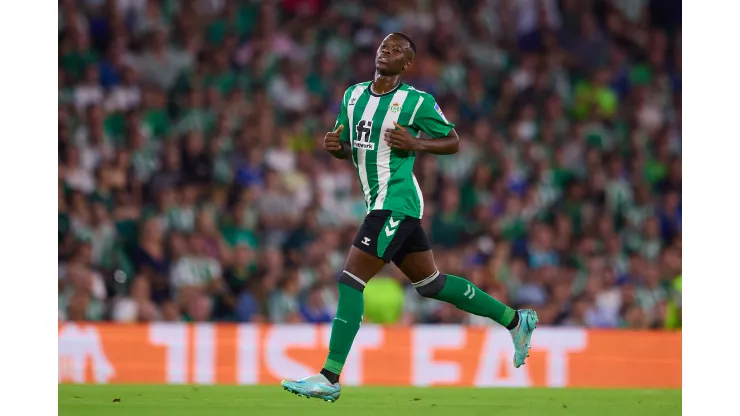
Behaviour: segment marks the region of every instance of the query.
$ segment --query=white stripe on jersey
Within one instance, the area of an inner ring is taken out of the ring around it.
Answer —
[[[424,199],[419,185],[417,179],[416,179],[414,174],[412,172],[412,177],[413,181],[420,203],[420,208],[419,218],[420,220],[423,216],[424,212]]]
[[[349,124],[346,128],[349,128],[350,140],[350,149],[354,149],[354,141],[356,132],[354,128],[354,107],[351,108],[347,107],[347,113]],[[356,102],[368,86],[357,86],[352,91],[350,95],[350,102]],[[361,181],[362,188],[366,201],[368,200],[369,188],[369,184]],[[360,170],[358,161],[352,158],[359,175]],[[365,170],[365,181],[367,181],[367,174]],[[359,160],[359,152],[358,150],[358,158]],[[363,164],[363,170],[364,168],[364,162]],[[366,184],[367,186],[367,192],[366,189]]]
[[[420,96],[419,98],[409,121],[409,125],[413,124],[414,118],[415,120],[415,115],[420,107],[424,99],[423,96]]]
[[[352,147],[354,140],[355,132],[353,120],[354,112],[354,106],[351,110],[347,105],[347,113],[349,124],[349,126],[344,127],[349,129],[350,141],[351,149]],[[350,103],[356,102],[368,86],[356,86],[352,91],[350,95]],[[357,166],[356,161],[355,164]]]
[[[368,210],[369,213],[370,207],[371,190],[368,178],[366,160],[367,154],[367,150],[359,148],[357,148],[357,163],[359,175]],[[361,120],[372,120],[379,104],[380,98],[371,94],[361,117]],[[354,126],[353,122],[350,126]]]
[[[397,122],[402,111],[405,100],[408,95],[408,91],[399,90],[395,92],[391,100],[391,104],[388,109],[381,128],[381,132],[377,154],[377,158],[378,194],[373,209],[379,210],[383,209],[383,205],[386,197],[391,174],[390,171],[390,165],[391,149],[386,142],[384,138],[386,129],[391,129],[395,128],[393,122]],[[391,110],[398,103],[398,112],[392,112]]]

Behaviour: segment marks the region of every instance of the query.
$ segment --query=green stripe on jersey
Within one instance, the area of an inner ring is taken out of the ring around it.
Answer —
[[[394,121],[406,128],[416,137],[422,130],[432,137],[445,137],[455,125],[447,121],[432,96],[403,83],[395,90],[381,96],[370,92],[370,81],[349,87],[342,102],[342,112],[336,124],[347,123],[352,156],[362,188],[366,203],[367,211],[384,209],[416,218],[422,218],[424,202],[418,184],[413,174],[414,152],[401,151],[389,148],[384,139],[385,129],[394,128]]]
[[[381,104],[380,108],[386,107],[389,109],[383,115],[382,111],[376,111],[376,116],[380,122],[378,135],[379,139],[378,146],[375,153],[376,158],[375,169],[374,169],[378,184],[377,193],[373,195],[370,206],[372,210],[380,210],[384,209],[384,204],[388,194],[388,190],[391,177],[391,160],[397,160],[392,155],[393,150],[387,144],[384,139],[385,130],[395,128],[394,122],[398,122],[403,108],[404,103],[408,95],[408,91],[399,89],[394,93],[385,95],[381,100]],[[374,120],[374,126],[377,124]]]

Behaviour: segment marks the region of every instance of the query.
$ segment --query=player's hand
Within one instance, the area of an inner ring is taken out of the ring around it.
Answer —
[[[340,134],[345,126],[339,125],[337,129],[332,132],[328,132],[325,136],[324,143],[324,147],[326,151],[332,152],[336,152],[342,150],[342,146],[340,140]]]
[[[395,128],[386,130],[384,138],[389,147],[400,150],[413,151],[417,150],[418,139],[411,135],[406,128],[394,121]]]

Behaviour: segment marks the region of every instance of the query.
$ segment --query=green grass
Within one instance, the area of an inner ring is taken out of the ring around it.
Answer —
[[[110,416],[125,415],[138,416],[157,415],[199,416],[212,415],[222,416],[277,415],[294,415],[299,416],[316,415],[329,416],[334,415],[353,416],[368,415],[379,416],[383,414],[410,416],[452,415],[456,416],[473,415],[574,416],[643,415],[656,416],[681,414],[681,390],[596,390],[574,389],[408,388],[348,387],[343,389],[341,398],[335,404],[313,399],[300,398],[283,390],[278,386],[217,386],[59,385],[59,416],[105,415]]]

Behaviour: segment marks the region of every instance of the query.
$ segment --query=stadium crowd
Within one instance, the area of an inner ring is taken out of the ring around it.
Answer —
[[[375,49],[385,34],[400,30],[414,37],[419,53],[404,82],[433,94],[461,137],[461,152],[448,156],[418,155],[415,172],[426,199],[424,221],[440,269],[465,277],[507,304],[537,309],[541,324],[640,329],[680,327],[681,289],[681,2],[637,0],[409,0],[405,1],[311,0],[61,0],[59,6],[59,166],[58,173],[59,320],[130,321],[331,322],[336,303],[336,277],[366,209],[352,163],[334,159],[321,149],[324,134],[332,128],[346,87],[372,78]],[[448,305],[419,297],[391,264],[366,288],[366,321],[384,323],[487,323]]]

